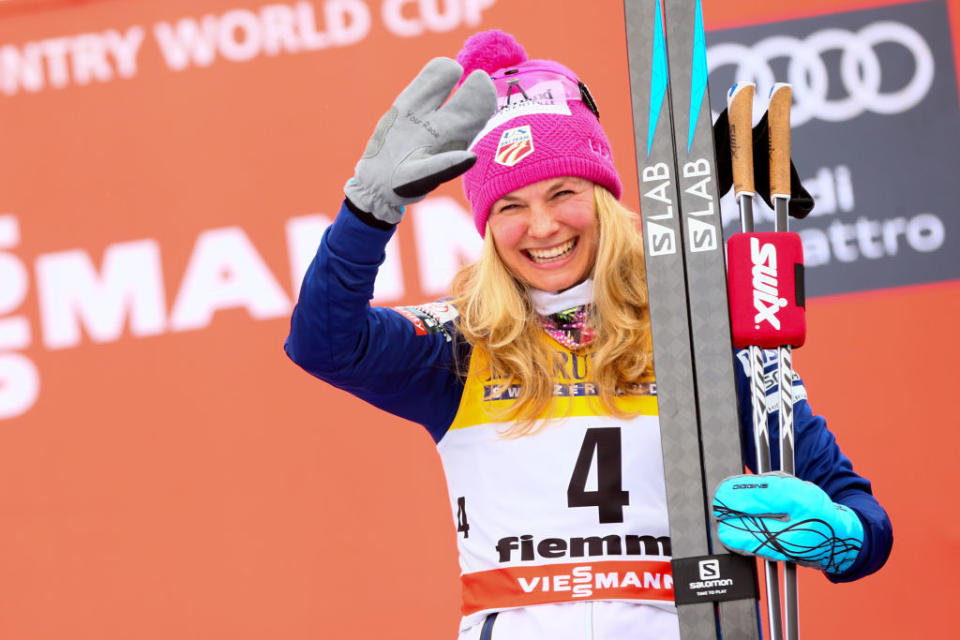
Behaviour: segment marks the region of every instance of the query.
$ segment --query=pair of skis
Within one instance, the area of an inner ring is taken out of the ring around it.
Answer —
[[[673,554],[674,588],[683,640],[729,639],[760,639],[755,559],[728,553],[719,542],[711,505],[713,492],[724,478],[743,472],[722,232],[702,14],[700,0],[624,0],[632,105],[659,408],[667,502]],[[764,412],[758,430],[766,431],[762,350],[751,366]],[[786,194],[790,194],[788,150]],[[792,373],[781,389],[792,389]],[[779,596],[767,604],[779,610]],[[750,137],[752,129],[748,120],[745,130]],[[752,148],[752,138],[743,143]]]

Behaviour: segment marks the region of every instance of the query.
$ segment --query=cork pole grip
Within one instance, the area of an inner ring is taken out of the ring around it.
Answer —
[[[752,145],[752,113],[755,84],[747,82],[741,82],[734,85],[730,90],[727,96],[733,181],[736,196],[755,194]]]
[[[768,110],[768,116],[770,135],[769,155],[771,198],[780,197],[789,198],[791,193],[790,172],[790,111],[792,100],[792,92],[791,85],[784,83],[776,83],[771,91]]]

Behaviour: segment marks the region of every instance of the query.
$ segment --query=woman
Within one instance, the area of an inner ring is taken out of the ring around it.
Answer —
[[[529,60],[511,36],[489,31],[468,40],[457,61],[440,58],[430,62],[381,119],[345,191],[347,197],[306,275],[285,350],[305,370],[391,413],[424,424],[439,445],[457,531],[463,582],[462,638],[677,638],[678,632],[669,571],[670,548],[642,254],[636,216],[619,204],[621,184],[591,96],[571,71],[553,61]],[[882,567],[892,542],[889,521],[820,418],[812,415],[799,381],[795,384],[798,477],[767,480],[776,490],[776,511],[818,522],[830,529],[824,552],[799,558],[838,582],[856,579]],[[386,245],[406,206],[460,174],[484,245],[481,259],[455,276],[450,301],[396,309],[370,308],[374,280]],[[727,514],[737,513],[720,536],[734,550],[750,554],[758,520],[725,482],[720,489]],[[747,384],[741,364],[737,371],[744,415]],[[783,548],[764,553],[781,561]]]

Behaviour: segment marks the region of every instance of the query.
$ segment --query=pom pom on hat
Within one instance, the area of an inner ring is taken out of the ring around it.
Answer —
[[[517,65],[528,60],[526,52],[513,36],[500,30],[492,30],[477,33],[467,39],[456,59],[464,69],[463,78],[478,69],[485,71],[489,74],[501,69]]]

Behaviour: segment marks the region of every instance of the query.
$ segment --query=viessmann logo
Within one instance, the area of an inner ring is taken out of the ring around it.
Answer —
[[[932,88],[935,68],[933,52],[924,37],[912,27],[899,21],[884,20],[872,23],[856,31],[837,28],[821,29],[804,38],[782,35],[768,37],[751,46],[730,42],[713,45],[708,49],[707,56],[710,72],[726,66],[734,66],[736,80],[755,82],[760,90],[774,84],[776,76],[772,64],[775,59],[787,60],[787,80],[792,84],[794,104],[791,113],[792,126],[797,127],[813,119],[831,122],[848,121],[866,112],[890,115],[906,112],[922,102]],[[906,54],[912,61],[912,72],[902,86],[885,89],[891,82],[884,74],[885,61]],[[826,56],[833,51],[840,52],[839,79],[842,86],[831,86]]]
[[[618,590],[649,590],[653,591],[668,590],[672,587],[672,575],[666,572],[636,571],[608,571],[596,570],[591,566],[578,566],[566,574],[554,574],[546,573],[542,576],[518,577],[517,582],[524,593],[528,594],[536,592],[569,592],[571,598],[588,598],[593,596],[595,591]]]
[[[463,611],[468,615],[480,610],[582,600],[588,598],[603,600],[625,600],[673,603],[675,599],[674,590],[675,585],[670,563],[667,559],[645,560],[615,560],[591,562],[587,564],[574,563],[548,564],[527,567],[513,566],[461,574],[464,592]]]

